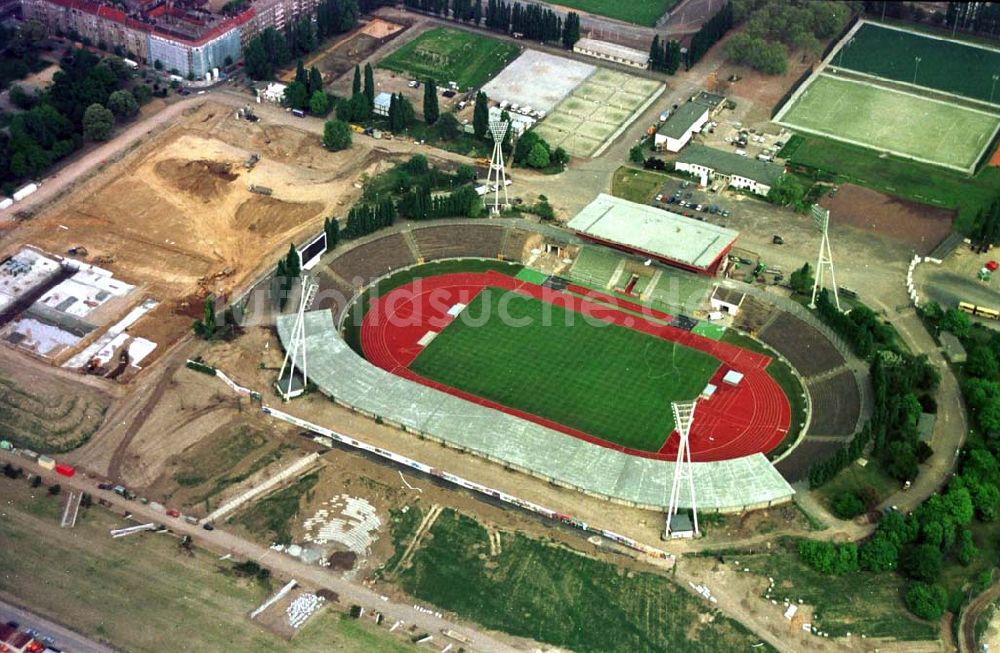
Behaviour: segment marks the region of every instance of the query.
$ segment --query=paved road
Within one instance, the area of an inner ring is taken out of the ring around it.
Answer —
[[[114,649],[89,639],[51,621],[8,603],[0,600],[0,622],[6,623],[12,621],[17,622],[22,629],[31,629],[54,640],[54,645],[67,653],[114,653]]]
[[[106,499],[116,511],[130,511],[137,523],[164,523],[175,533],[191,536],[197,545],[219,553],[228,553],[239,559],[253,560],[272,571],[275,576],[282,578],[294,578],[304,585],[336,592],[344,604],[359,604],[369,610],[382,611],[390,625],[398,620],[412,624],[434,635],[438,634],[444,629],[450,629],[468,637],[471,642],[465,649],[482,653],[512,653],[531,649],[528,643],[514,644],[430,613],[417,610],[413,605],[395,602],[366,587],[348,580],[334,572],[318,567],[304,564],[288,556],[248,541],[219,528],[209,531],[177,519],[173,519],[136,501],[128,501],[109,491],[97,490],[96,481],[79,474],[72,478],[66,478],[38,467],[27,460],[9,452],[0,452],[0,462],[10,461],[42,476],[47,483],[59,482],[64,488],[90,492],[96,499]]]

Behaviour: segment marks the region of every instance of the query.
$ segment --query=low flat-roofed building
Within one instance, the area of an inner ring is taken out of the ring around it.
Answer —
[[[710,300],[710,304],[713,310],[719,311],[731,315],[736,315],[745,298],[745,294],[736,290],[729,289],[717,286]]]
[[[608,42],[590,38],[581,38],[573,46],[574,52],[636,68],[647,69],[649,65],[649,56],[647,52]]]
[[[700,178],[700,184],[706,186],[715,179],[721,179],[734,188],[745,189],[759,195],[766,195],[777,180],[785,171],[784,167],[778,164],[761,161],[725,151],[694,143],[682,154],[675,164],[675,170],[686,172]]]
[[[692,101],[708,107],[710,116],[714,116],[718,114],[725,105],[727,99],[723,96],[702,90],[692,98]]]
[[[654,259],[675,267],[708,275],[718,274],[728,253],[739,235],[737,231],[695,220],[650,206],[639,204],[601,193],[597,198],[578,213],[567,225],[582,237],[616,249]]]
[[[392,100],[392,95],[387,92],[381,92],[374,98],[373,105],[373,112],[375,115],[388,116]]]
[[[678,152],[689,142],[693,133],[699,132],[708,120],[709,109],[706,105],[696,102],[688,102],[679,106],[658,129],[654,138],[654,145],[657,150],[666,150],[670,152]]]
[[[954,363],[962,363],[966,362],[967,356],[966,351],[960,341],[955,335],[948,331],[942,331],[939,337],[944,353],[949,360]]]

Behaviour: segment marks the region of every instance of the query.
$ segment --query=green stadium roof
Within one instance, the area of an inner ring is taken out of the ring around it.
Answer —
[[[678,163],[686,163],[704,166],[724,175],[734,175],[746,178],[770,186],[784,173],[784,166],[777,164],[758,160],[726,151],[708,147],[700,144],[692,143],[687,147],[678,160]]]
[[[699,269],[708,269],[735,241],[740,232],[682,216],[654,207],[628,201],[602,193],[566,225],[584,236]]]
[[[667,121],[659,128],[658,133],[664,136],[675,139],[680,139],[697,120],[707,113],[709,107],[699,102],[688,102],[678,107],[669,117]]]

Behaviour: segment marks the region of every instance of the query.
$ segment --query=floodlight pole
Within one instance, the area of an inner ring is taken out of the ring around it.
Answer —
[[[495,183],[494,204],[490,211],[494,215],[498,215],[501,209],[500,194],[502,188],[504,199],[502,206],[506,208],[509,204],[507,188],[507,180],[502,149],[502,144],[510,125],[509,121],[499,120],[494,120],[489,122],[489,131],[495,142],[486,184]]]
[[[301,296],[296,318],[289,344],[278,377],[279,391],[285,400],[291,399],[291,395],[295,369],[297,366],[301,370],[303,378],[303,388],[308,383],[308,371],[304,327],[304,313],[310,307],[318,289],[318,283],[314,282],[308,275],[303,275],[301,281]],[[283,390],[280,386],[287,366],[289,374],[287,384]]]
[[[829,269],[836,309],[841,310],[838,287],[836,282],[828,231],[830,211],[814,204],[812,207],[811,212],[821,235],[821,239],[811,300],[809,306],[812,310],[816,308],[815,300],[819,290],[823,286],[824,270]]]
[[[679,437],[679,443],[666,519],[665,538],[669,539],[671,535],[671,519],[678,513],[681,488],[683,481],[687,479],[695,537],[699,535],[694,478],[694,472],[689,439],[690,430],[693,422],[696,405],[696,400],[684,402],[672,402],[671,406],[674,417],[675,427]]]

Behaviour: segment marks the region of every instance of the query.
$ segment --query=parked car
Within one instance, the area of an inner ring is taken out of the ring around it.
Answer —
[[[99,490],[111,490],[113,487],[113,485],[109,483],[99,483],[98,486],[97,486]]]
[[[176,518],[180,516],[180,512],[174,509],[169,509],[165,512],[168,516]]]
[[[214,527],[212,523],[208,523],[203,524],[203,529],[209,531],[213,531]]]

